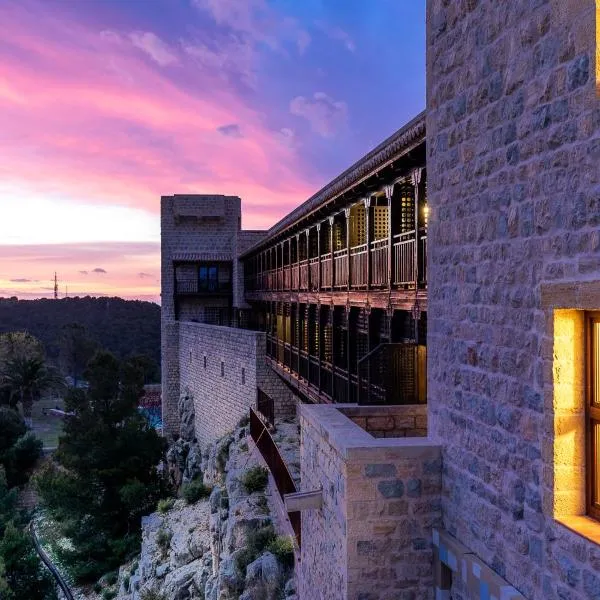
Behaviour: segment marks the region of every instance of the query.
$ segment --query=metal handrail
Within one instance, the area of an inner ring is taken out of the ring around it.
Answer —
[[[272,475],[282,502],[284,502],[284,495],[297,492],[297,488],[293,478],[276,444],[267,428],[254,409],[250,406],[250,434],[260,453],[268,467]],[[296,512],[290,512],[288,515],[297,540],[298,546],[301,546],[301,537],[300,514]]]
[[[34,547],[41,560],[51,573],[58,585],[64,594],[67,600],[75,600],[75,599],[66,582],[62,576],[40,544],[33,521],[31,521],[28,527],[29,533],[34,545]]]

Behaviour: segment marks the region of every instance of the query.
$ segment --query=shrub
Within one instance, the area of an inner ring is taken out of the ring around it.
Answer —
[[[157,511],[162,514],[164,514],[173,508],[175,502],[175,498],[167,498],[159,501],[157,507]]]
[[[126,592],[129,592],[130,579],[130,575],[126,574],[123,578],[123,585]]]
[[[230,447],[233,440],[231,438],[222,445],[220,447],[216,457],[216,467],[219,472],[224,473],[227,462],[229,458],[230,452]]]
[[[237,553],[235,560],[238,570],[243,574],[247,566],[257,558],[276,538],[276,534],[273,526],[269,524],[252,531],[248,534],[246,547]]]
[[[93,586],[93,591],[98,594],[100,594],[102,590],[102,585],[98,582],[96,582]]]
[[[183,485],[181,493],[187,504],[192,504],[200,500],[209,496],[211,492],[211,488],[203,483],[201,479],[196,479],[191,482]]]
[[[17,469],[27,470],[34,466],[42,453],[43,444],[41,440],[36,437],[30,430],[17,440],[13,448],[14,453],[15,465]]]
[[[242,478],[242,482],[248,493],[262,491],[265,489],[268,482],[268,473],[267,469],[260,466],[255,466],[246,471],[246,472]]]
[[[111,586],[115,584],[117,582],[118,578],[118,573],[117,571],[113,571],[108,573],[104,576],[104,580],[106,584],[106,585]]]
[[[104,589],[102,592],[102,599],[105,600],[112,600],[117,596],[117,592],[113,590],[108,589]]]
[[[151,588],[141,592],[140,595],[141,600],[167,600],[165,594],[159,591],[155,588]]]
[[[286,568],[292,568],[294,565],[294,544],[292,538],[289,536],[278,536],[267,545],[267,550],[277,557],[278,561]]]
[[[250,417],[249,414],[247,414],[243,416],[238,423],[238,427],[242,428],[248,425],[250,421]]]
[[[156,541],[159,548],[161,549],[163,556],[166,555],[168,549],[172,538],[172,532],[162,527],[158,530]]]

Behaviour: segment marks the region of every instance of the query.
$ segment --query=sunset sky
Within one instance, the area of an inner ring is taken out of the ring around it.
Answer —
[[[53,271],[59,274],[62,295],[68,285],[69,295],[113,295],[158,300],[160,283],[159,196],[178,192],[238,194],[243,200],[243,228],[267,228],[425,107],[425,8],[419,0],[0,0],[0,296],[38,297],[51,295]]]

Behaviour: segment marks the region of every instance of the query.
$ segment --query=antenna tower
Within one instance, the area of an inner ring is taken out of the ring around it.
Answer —
[[[58,283],[57,274],[55,271],[54,282],[54,298],[55,300],[58,299],[58,290],[59,292]]]

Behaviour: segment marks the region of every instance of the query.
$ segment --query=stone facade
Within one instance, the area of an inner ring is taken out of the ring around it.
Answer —
[[[179,321],[203,321],[206,308],[247,308],[243,296],[243,268],[238,259],[239,254],[264,236],[264,231],[241,231],[241,201],[239,197],[218,195],[176,195],[161,197],[161,318],[162,335],[161,348],[162,354],[163,416],[164,430],[167,435],[175,435],[178,429],[177,418],[177,403],[181,390],[179,378],[179,356],[188,349],[179,347]],[[202,261],[232,262],[231,280],[232,284],[231,298],[200,296],[187,296],[179,301],[176,314],[175,279],[175,263],[182,264],[179,268],[184,271],[188,268],[190,278],[198,277],[194,263]]]
[[[430,208],[428,282],[428,375],[429,435],[443,447],[443,513],[445,529],[528,599],[600,599],[600,548],[590,538],[558,523],[555,444],[582,427],[582,413],[572,409],[568,429],[559,424],[558,388],[554,385],[561,373],[553,361],[555,309],[600,309],[600,296],[577,286],[600,280],[600,104],[594,79],[596,54],[596,3],[592,0],[529,0],[520,2],[428,0],[427,27],[427,82],[428,196]],[[581,459],[563,467],[560,477],[581,475]],[[583,435],[576,434],[569,444],[583,454]],[[582,502],[569,508],[581,518]],[[453,598],[469,597],[455,589]],[[543,303],[544,289],[553,300]]]
[[[256,406],[257,388],[268,390],[275,401],[276,417],[294,414],[296,404],[293,396],[265,362],[265,334],[261,332],[182,321],[179,325],[179,378],[180,394],[189,393],[194,401],[196,439],[203,448],[233,430],[242,417],[247,416],[250,407]]]
[[[381,600],[385,599],[416,600],[433,598],[432,545],[432,528],[441,524],[441,468],[440,448],[424,438],[403,438],[387,439],[375,438],[344,415],[337,407],[322,405],[300,405],[301,438],[301,471],[302,491],[322,490],[322,508],[302,512],[302,542],[299,578],[299,596],[301,600]],[[353,410],[351,406],[341,405],[341,410]]]

